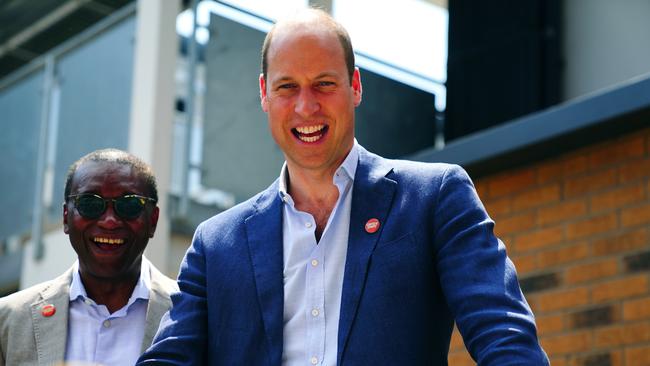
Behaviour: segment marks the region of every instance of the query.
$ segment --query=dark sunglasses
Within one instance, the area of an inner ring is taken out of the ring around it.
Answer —
[[[81,216],[87,219],[97,219],[105,212],[109,201],[113,203],[113,209],[118,216],[123,219],[130,220],[137,218],[143,211],[147,202],[151,202],[156,203],[155,199],[138,195],[132,194],[114,198],[104,198],[95,194],[85,193],[67,196],[67,200],[72,199],[75,207]]]

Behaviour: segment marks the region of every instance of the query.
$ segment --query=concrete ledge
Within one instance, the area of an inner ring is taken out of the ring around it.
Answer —
[[[551,108],[531,114],[453,141],[440,150],[426,149],[407,157],[408,159],[429,162],[445,162],[460,164],[475,178],[561,154],[570,150],[591,144],[645,127],[650,126],[650,75],[647,74],[614,87],[581,97]]]

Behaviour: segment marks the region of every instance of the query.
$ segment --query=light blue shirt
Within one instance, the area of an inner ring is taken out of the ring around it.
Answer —
[[[134,365],[141,353],[142,343],[144,335],[147,308],[151,284],[149,263],[147,259],[143,257],[139,279],[130,298],[125,306],[111,315],[105,305],[99,305],[89,298],[81,280],[78,269],[78,261],[74,265],[72,283],[70,289],[70,301],[68,331],[65,358],[66,362],[79,362],[112,366]]]
[[[291,197],[287,192],[287,174],[286,162],[282,169],[279,184],[279,193],[284,202],[283,213],[283,263],[284,297],[283,358],[283,365],[323,365],[332,366],[336,365],[340,307],[345,263],[347,250],[353,182],[358,162],[358,145],[355,139],[353,147],[341,166],[335,172],[333,182],[339,190],[339,196],[318,244],[315,237],[316,222],[311,214],[297,210]]]

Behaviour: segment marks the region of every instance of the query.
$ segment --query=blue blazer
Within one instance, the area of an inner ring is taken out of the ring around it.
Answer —
[[[538,343],[533,315],[520,289],[513,264],[507,257],[504,245],[493,235],[493,226],[466,173],[458,165],[430,164],[384,159],[361,148],[354,182],[347,258],[345,267],[338,335],[338,365],[446,365],[451,334],[455,320],[471,356],[481,365],[548,365],[548,359]],[[173,307],[163,319],[152,346],[141,358],[139,364],[281,365],[283,345],[283,284],[282,205],[276,180],[269,188],[245,202],[200,224],[182,263],[178,279],[180,292],[172,296]],[[380,230],[371,234],[365,231],[365,223],[372,218],[380,219]]]

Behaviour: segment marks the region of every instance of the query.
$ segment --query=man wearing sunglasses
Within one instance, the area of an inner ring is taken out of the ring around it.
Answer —
[[[64,230],[79,259],[60,277],[0,299],[0,365],[47,365],[65,362],[108,365],[132,365],[151,342],[162,316],[171,306],[170,293],[177,290],[176,282],[163,275],[142,255],[148,241],[154,234],[159,213],[156,180],[150,167],[135,156],[119,150],[107,149],[93,152],[81,158],[70,167],[66,180],[63,209]]]

